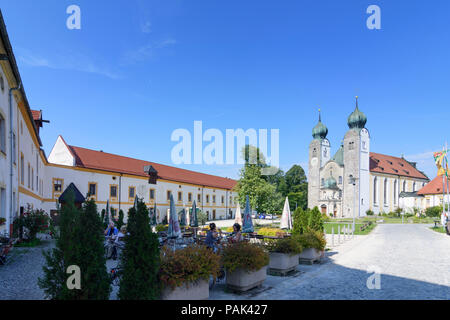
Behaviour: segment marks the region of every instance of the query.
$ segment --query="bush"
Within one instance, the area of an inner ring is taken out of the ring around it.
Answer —
[[[197,217],[199,225],[205,225],[208,220],[208,217],[206,213],[200,210],[199,211],[197,214]]]
[[[246,242],[240,242],[228,246],[224,249],[223,254],[223,265],[228,272],[232,272],[239,268],[241,268],[249,272],[256,271],[269,264],[269,256],[266,250],[261,246],[253,244]]]
[[[156,232],[168,231],[168,225],[158,224],[160,225],[156,225]]]
[[[119,216],[117,221],[115,221],[115,224],[116,228],[120,230],[121,227],[125,224],[124,221],[124,213],[121,208],[119,211]]]
[[[299,241],[294,237],[287,237],[289,238],[285,238],[273,241],[268,243],[266,247],[270,253],[271,252],[284,253],[292,255],[298,254],[302,252],[302,247]]]
[[[427,217],[440,217],[443,211],[443,207],[441,206],[433,206],[435,207],[430,207],[425,210],[425,213]]]
[[[169,287],[173,289],[184,284],[189,285],[189,283],[198,281],[199,280],[209,280],[210,275],[216,278],[220,269],[220,256],[216,254],[205,246],[193,245],[182,249],[174,251],[171,248],[165,247],[161,253],[161,265],[159,274],[163,289]]]
[[[313,230],[323,232],[324,228],[322,217],[322,215],[319,210],[317,206],[313,208],[310,213],[310,219],[309,228]]]
[[[369,216],[373,216],[374,214],[374,212],[373,211],[369,209],[369,210],[366,211],[366,215]]]
[[[0,226],[5,224],[6,222],[6,218],[0,218]]]
[[[89,200],[84,204],[82,209],[77,209],[74,204],[73,197],[66,204],[61,213],[61,231],[56,243],[56,248],[44,253],[46,260],[46,264],[43,268],[44,272],[44,277],[38,280],[38,284],[45,292],[48,298],[60,300],[104,300],[109,299],[110,293],[110,281],[106,266],[104,251],[104,239],[102,221],[98,214],[96,205],[94,200]],[[77,265],[80,269],[80,281],[81,289],[73,290],[68,289],[66,284],[67,278],[71,275],[66,273],[67,267],[71,265]]]
[[[297,235],[301,234],[305,232],[309,226],[310,220],[310,211],[309,209],[305,210],[299,207],[294,211],[293,218],[293,227],[292,234],[297,234]]]
[[[325,248],[326,244],[325,236],[323,232],[313,230],[309,230],[301,235],[295,236],[296,237],[303,248],[314,248],[322,252]]]
[[[322,220],[323,222],[327,222],[330,221],[330,216],[329,216],[325,213],[323,213],[322,216]]]
[[[157,234],[151,232],[149,212],[145,203],[140,198],[137,202],[137,207],[131,207],[128,212],[127,235],[125,238],[125,246],[122,252],[120,263],[122,267],[122,277],[118,296],[120,300],[154,300],[159,299],[160,293],[160,284],[158,275],[160,266],[160,256],[159,243]]]
[[[32,241],[36,239],[37,233],[41,232],[45,232],[48,230],[50,221],[49,220],[49,216],[42,210],[36,210],[25,213],[19,217],[15,218],[13,225],[13,233],[15,237],[22,238],[21,230],[25,229],[25,235],[28,241]]]
[[[259,235],[279,237],[284,237],[286,234],[287,233],[283,230],[276,228],[271,228],[265,227],[258,230],[257,229],[257,234]]]

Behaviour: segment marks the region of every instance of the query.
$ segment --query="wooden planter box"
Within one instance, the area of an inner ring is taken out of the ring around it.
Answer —
[[[242,292],[247,291],[253,288],[261,286],[265,280],[267,275],[267,266],[265,266],[260,269],[256,271],[250,272],[240,268],[232,272],[226,272],[226,279],[227,287],[232,290]]]
[[[209,299],[209,282],[205,280],[201,280],[194,283],[189,283],[189,286],[186,286],[186,283],[181,286],[177,287],[173,290],[170,288],[165,288],[162,293],[162,300],[205,300]]]
[[[285,253],[271,252],[270,255],[269,272],[274,273],[280,273],[284,275],[285,274],[294,270],[295,270],[299,263],[300,254],[291,255]]]
[[[317,261],[319,261],[324,254],[324,251],[320,251],[314,248],[308,248],[303,250],[299,257],[299,263],[304,264],[312,264]]]

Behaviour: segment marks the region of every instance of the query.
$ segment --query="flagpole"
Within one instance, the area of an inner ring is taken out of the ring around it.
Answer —
[[[447,155],[448,151],[448,145],[446,140],[445,143],[445,169],[444,167],[445,173],[445,178],[447,181],[447,209],[445,209],[445,201],[443,201],[444,203],[444,211],[448,212],[447,213],[447,219],[448,217],[448,213],[450,210],[450,201],[448,189],[448,159]],[[443,187],[444,189],[444,186]]]

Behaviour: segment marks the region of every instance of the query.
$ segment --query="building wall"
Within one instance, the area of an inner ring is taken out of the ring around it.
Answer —
[[[157,209],[157,216],[160,222],[166,216],[170,205],[166,195],[169,190],[172,194],[176,205],[177,212],[183,208],[190,208],[195,200],[198,208],[209,214],[209,219],[222,219],[229,218],[234,215],[237,202],[236,201],[237,194],[225,189],[205,187],[196,185],[164,180],[159,179],[156,185],[152,185],[148,183],[148,178],[144,177],[127,175],[111,172],[95,170],[52,164],[46,166],[45,202],[44,209],[48,212],[56,209],[56,201],[61,193],[55,191],[53,184],[56,178],[62,180],[62,192],[70,183],[74,183],[81,193],[86,196],[89,190],[89,183],[95,183],[97,187],[97,193],[95,197],[99,212],[106,208],[106,204],[108,200],[111,208],[124,210],[125,218],[129,208],[134,205],[134,198],[129,198],[129,188],[135,188],[135,194],[144,200],[149,207],[153,207],[156,201]],[[112,198],[110,194],[110,187],[113,185],[117,186],[118,193],[116,198]],[[150,189],[155,189],[155,200],[150,200]],[[181,201],[179,201],[178,192],[181,192]],[[189,193],[193,194],[190,202],[189,200]],[[200,195],[200,203],[198,200],[198,195]],[[214,203],[214,195],[216,199]]]
[[[3,151],[0,151],[0,217],[5,218],[6,220],[5,224],[0,227],[0,233],[8,232],[14,213],[16,210],[16,200],[11,201],[11,192],[13,193],[14,199],[17,199],[18,190],[17,179],[17,156],[14,164],[11,167],[11,157],[13,157],[13,151],[11,150],[10,139],[11,119],[12,117],[12,128],[14,133],[17,151],[17,128],[15,127],[17,116],[17,102],[15,97],[13,97],[12,104],[12,115],[10,115],[9,106],[9,91],[13,83],[6,67],[2,61],[0,71],[0,80],[3,84],[3,89],[0,88],[0,114],[3,119],[3,131],[2,133],[5,145]],[[12,167],[13,181],[11,185],[10,178],[11,169]]]
[[[400,201],[399,194],[404,191],[407,192],[411,192],[418,191],[426,182],[427,180],[407,177],[402,177],[380,173],[370,172],[370,210],[374,211],[375,214],[394,212],[397,208],[404,206],[408,207],[417,203],[418,206],[422,207],[422,201],[417,200],[404,200]],[[376,178],[377,180],[377,202],[374,198],[374,184]],[[385,191],[385,186],[384,182],[386,179],[386,194]],[[415,182],[416,189],[412,190]],[[405,189],[402,188],[405,182]]]

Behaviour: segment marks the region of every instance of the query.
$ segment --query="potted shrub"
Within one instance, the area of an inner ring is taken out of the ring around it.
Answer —
[[[0,218],[0,226],[4,225],[6,223],[6,219],[4,218]]]
[[[220,255],[214,254],[211,250],[204,246],[197,245],[193,245],[185,248],[174,251],[170,248],[163,249],[161,253],[160,279],[162,287],[162,300],[201,300],[209,298],[209,283],[210,275],[216,278],[220,269]]]
[[[303,248],[303,250],[300,255],[299,262],[305,262],[311,264],[323,257],[326,243],[325,236],[323,232],[313,230],[309,229],[309,230],[302,234],[297,236],[296,237]]]
[[[257,230],[257,234],[260,235],[276,237],[280,237],[281,238],[286,236],[287,232],[281,229],[277,228],[274,228],[264,227]]]
[[[262,284],[266,278],[267,272],[267,266],[269,263],[269,253],[261,246],[245,242],[239,242],[226,247],[223,252],[223,265],[226,271],[226,279],[227,287],[233,290],[242,292],[249,290]]]
[[[289,237],[269,242],[267,245],[267,248],[270,254],[269,271],[278,273],[285,274],[295,269],[299,263],[299,258],[302,251],[302,247],[299,241],[294,237]]]

